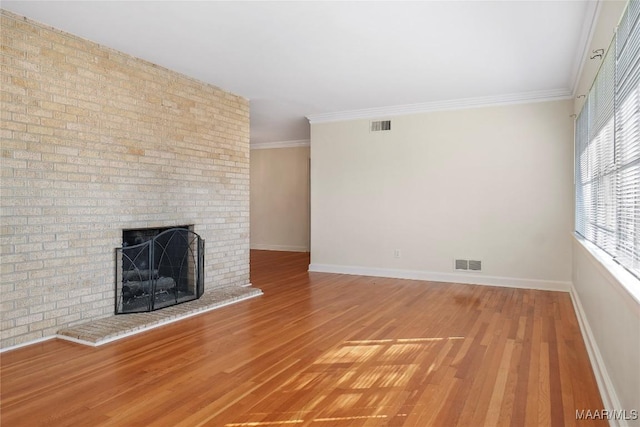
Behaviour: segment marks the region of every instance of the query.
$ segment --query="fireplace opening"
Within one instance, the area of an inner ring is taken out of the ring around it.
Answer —
[[[192,225],[167,228],[123,229],[123,246],[116,249],[116,290],[115,313],[120,314],[152,311],[200,298],[204,290],[204,240],[194,232]]]

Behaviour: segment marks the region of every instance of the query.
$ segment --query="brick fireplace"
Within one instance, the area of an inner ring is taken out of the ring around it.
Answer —
[[[243,286],[249,284],[249,101],[218,88],[2,10],[0,30],[3,38],[2,113],[2,200],[1,315],[3,348],[51,336],[63,328],[114,314],[115,248],[122,245],[122,229],[165,227],[194,224],[193,230],[207,242],[204,270],[204,292],[213,287]]]

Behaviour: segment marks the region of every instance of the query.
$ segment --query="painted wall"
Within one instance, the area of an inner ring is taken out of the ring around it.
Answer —
[[[309,251],[309,147],[298,147],[262,149],[251,149],[251,180],[251,249],[258,249],[292,251]]]
[[[622,286],[619,280],[606,269],[600,261],[590,253],[580,241],[574,240],[573,280],[574,284],[573,296],[582,324],[583,332],[606,408],[630,411],[634,409],[640,411],[640,303],[632,297]],[[639,420],[630,425],[640,425]]]
[[[632,297],[619,279],[626,280],[627,286],[634,286],[640,289],[640,281],[623,274],[614,276],[592,252],[588,250],[579,240],[574,240],[574,247],[572,272],[573,286],[572,295],[577,308],[586,342],[605,404],[609,409],[624,410],[640,409],[640,302]],[[600,3],[600,11],[589,51],[608,47],[613,37],[615,29],[624,9],[625,2],[608,1]],[[586,94],[591,86],[597,72],[600,60],[588,60],[579,81],[578,94]],[[584,98],[576,99],[575,112],[579,113]],[[628,425],[640,425],[640,420],[636,420]]]
[[[428,113],[393,117],[390,132],[370,132],[368,119],[311,124],[311,270],[353,273],[475,283],[486,283],[568,290],[571,273],[571,236],[573,212],[572,177],[572,102],[568,100]],[[484,262],[481,274],[454,273],[453,258],[475,259]]]

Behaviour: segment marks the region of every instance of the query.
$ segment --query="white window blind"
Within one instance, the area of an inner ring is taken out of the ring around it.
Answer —
[[[603,63],[576,123],[576,232],[608,253],[619,263],[640,278],[640,0],[631,0],[620,23],[612,44],[604,58]]]

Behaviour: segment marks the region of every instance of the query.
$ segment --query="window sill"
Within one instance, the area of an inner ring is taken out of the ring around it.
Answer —
[[[617,282],[626,293],[633,298],[636,303],[640,306],[640,280],[633,275],[617,263],[605,252],[590,242],[573,232],[574,237],[581,247],[590,255],[593,262],[606,276]]]

